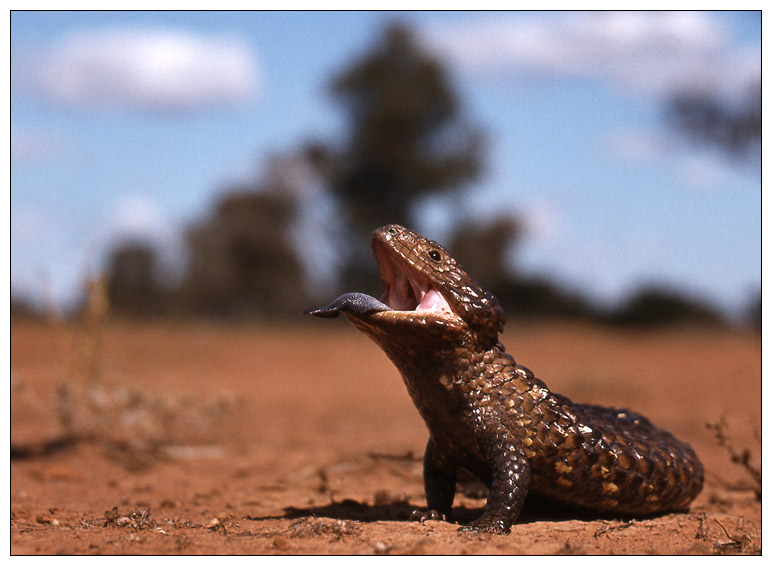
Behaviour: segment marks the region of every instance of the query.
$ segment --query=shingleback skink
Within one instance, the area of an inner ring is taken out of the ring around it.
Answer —
[[[316,316],[337,316],[340,312],[381,347],[400,372],[409,393],[430,432],[424,458],[424,480],[428,511],[418,513],[419,518],[449,518],[455,493],[457,468],[465,468],[488,488],[488,499],[481,517],[461,529],[505,533],[516,520],[528,492],[577,506],[622,515],[642,515],[686,510],[703,487],[703,467],[691,448],[641,415],[628,410],[581,404],[555,393],[506,352],[498,337],[504,326],[504,312],[493,295],[487,292],[437,243],[399,225],[388,225],[373,232],[372,248],[379,265],[384,291],[379,300],[362,293],[347,293],[321,309],[306,311]]]

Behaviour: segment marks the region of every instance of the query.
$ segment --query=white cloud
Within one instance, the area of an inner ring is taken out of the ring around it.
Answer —
[[[609,135],[605,145],[610,157],[634,164],[656,164],[666,168],[680,183],[686,189],[699,191],[716,189],[727,184],[728,180],[738,177],[742,172],[729,160],[715,148],[702,147],[685,143],[665,134],[637,129],[619,130]]]
[[[692,153],[684,155],[674,163],[675,171],[678,176],[686,187],[695,190],[701,190],[712,189],[725,184],[731,173],[727,166],[720,161],[713,155],[708,155],[704,153]]]
[[[608,138],[606,145],[608,150],[611,155],[622,160],[630,162],[637,162],[653,160],[663,155],[663,140],[662,136],[650,131],[646,131],[638,129],[628,129],[612,133]]]
[[[43,209],[21,206],[16,205],[11,211],[10,218],[10,226],[11,240],[18,243],[29,244],[36,243],[44,239],[51,223],[47,213]]]
[[[562,228],[565,222],[565,215],[561,207],[551,200],[538,197],[527,199],[522,209],[521,217],[525,223],[526,235],[530,238],[546,245],[551,245],[559,242],[563,235]]]
[[[147,196],[138,194],[130,194],[119,201],[113,214],[111,220],[112,229],[124,237],[140,237],[157,234],[164,231],[166,224],[163,213],[158,205]]]
[[[59,139],[51,134],[16,130],[12,130],[11,135],[11,158],[14,162],[37,163],[49,161],[65,153],[63,142]]]
[[[160,204],[152,197],[142,193],[129,193],[119,199],[110,211],[105,214],[103,223],[97,229],[97,239],[105,243],[106,247],[127,240],[134,240],[147,241],[162,247],[172,247],[176,245],[179,239],[178,228]]]
[[[427,42],[441,54],[468,69],[484,72],[519,71],[554,76],[575,76],[601,79],[639,94],[658,96],[682,88],[700,88],[724,90],[731,85],[742,88],[752,79],[760,77],[760,49],[740,49],[732,45],[728,32],[717,19],[703,12],[582,12],[534,16],[519,15],[510,17],[489,16],[474,22],[427,30]]]
[[[44,95],[59,102],[78,105],[121,106],[155,110],[185,110],[207,105],[242,103],[255,95],[258,89],[258,70],[254,57],[246,43],[230,37],[206,37],[176,30],[151,30],[117,28],[73,34],[64,38],[44,52],[26,62],[28,79]]]

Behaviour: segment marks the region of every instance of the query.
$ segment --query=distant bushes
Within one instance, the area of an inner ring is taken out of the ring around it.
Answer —
[[[599,306],[578,292],[567,290],[545,277],[523,275],[510,265],[510,251],[520,245],[524,231],[519,219],[512,216],[499,216],[482,223],[469,221],[460,223],[450,242],[449,248],[456,258],[490,291],[498,298],[511,321],[523,318],[571,318],[618,325],[647,326],[670,324],[721,324],[726,322],[716,309],[683,293],[653,286],[642,287],[617,307]]]
[[[705,325],[719,325],[724,323],[723,317],[713,308],[702,302],[671,290],[652,287],[646,287],[639,290],[614,311],[605,317],[605,321],[614,324],[644,326],[687,323]]]
[[[684,324],[708,326],[718,326],[728,324],[724,317],[713,307],[688,295],[668,289],[649,286],[639,289],[617,306],[598,306],[579,294],[565,291],[546,279],[534,278],[514,282],[500,300],[512,320],[516,317],[526,317],[535,319],[552,318],[585,320],[610,325],[644,327]],[[751,320],[741,322],[752,324]]]
[[[136,316],[160,316],[170,314],[171,290],[162,283],[155,250],[145,243],[129,241],[118,247],[111,254],[108,266],[107,294],[111,309],[116,312]]]
[[[240,189],[223,195],[210,215],[190,228],[187,234],[188,262],[180,282],[172,287],[162,284],[153,248],[130,242],[113,250],[108,263],[107,288],[112,312],[121,316],[174,316],[231,319],[277,319],[296,320],[311,300],[306,288],[305,274],[289,234],[289,227],[294,220],[296,205],[287,193],[269,185],[261,190]],[[511,322],[523,319],[575,319],[613,325],[642,327],[674,324],[719,325],[728,323],[715,307],[677,290],[649,285],[636,291],[617,306],[599,305],[578,292],[565,289],[548,278],[521,274],[511,268],[510,251],[520,243],[522,231],[518,218],[509,216],[489,219],[487,223],[461,222],[450,238],[449,247],[452,253],[503,305]],[[760,329],[760,295],[748,309],[749,323]],[[358,279],[343,272],[341,284],[349,291]],[[377,289],[365,286],[361,290],[377,293]]]

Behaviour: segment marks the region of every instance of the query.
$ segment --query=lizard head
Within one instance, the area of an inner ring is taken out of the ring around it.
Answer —
[[[325,307],[307,312],[319,316],[336,316],[343,311],[356,326],[368,332],[385,332],[419,327],[430,333],[434,328],[447,335],[469,331],[495,336],[503,329],[504,313],[495,297],[483,289],[441,245],[407,228],[392,224],[374,230],[372,237],[372,249],[379,266],[383,289],[380,299],[359,293],[350,293],[343,295]]]

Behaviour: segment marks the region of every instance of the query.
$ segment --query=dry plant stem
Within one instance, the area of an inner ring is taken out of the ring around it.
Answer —
[[[753,487],[756,498],[761,501],[761,469],[753,465],[751,461],[751,451],[745,447],[742,451],[738,452],[732,444],[727,435],[728,426],[723,416],[718,423],[706,423],[706,427],[713,432],[717,443],[729,453],[732,463],[740,465],[743,468],[751,475],[753,482]],[[760,436],[757,430],[754,430],[754,437],[760,445]]]

